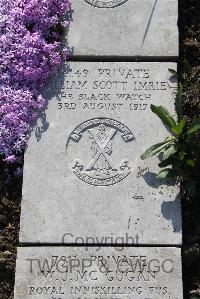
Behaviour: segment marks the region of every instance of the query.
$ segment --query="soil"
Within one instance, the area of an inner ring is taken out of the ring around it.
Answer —
[[[14,179],[11,184],[5,184],[5,178],[1,175],[0,180],[0,299],[14,299],[13,293],[15,270],[16,253],[18,242],[18,237],[20,214],[21,191],[22,187],[22,179]],[[2,175],[4,166],[1,162],[0,168]]]
[[[182,65],[183,58],[188,61],[191,68],[186,89],[186,92],[183,98],[183,106],[184,114],[189,121],[195,117],[200,117],[200,5],[199,0],[179,0],[179,17],[180,39],[180,71],[183,72]],[[196,299],[200,297],[200,207],[199,198],[190,201],[182,189],[183,211],[183,275],[185,294],[184,298]],[[198,168],[199,178],[199,185],[200,183],[200,171]],[[200,160],[198,164],[200,166]]]
[[[13,299],[13,294],[16,254],[16,250],[18,243],[18,239],[20,212],[20,207],[22,184],[22,179],[15,179],[10,183],[5,184],[5,177],[3,176],[5,165],[0,161],[0,299]],[[191,68],[185,94],[183,100],[184,115],[190,120],[194,117],[200,117],[200,66],[199,62],[200,56],[200,24],[199,20],[200,12],[200,5],[199,0],[179,0],[179,19],[180,41],[180,54],[179,71],[183,73],[182,62],[186,58]],[[183,215],[183,234],[184,238],[183,253],[183,274],[185,298],[195,299],[200,298],[200,209],[199,198],[195,200],[191,200],[187,198],[186,193],[182,189]]]

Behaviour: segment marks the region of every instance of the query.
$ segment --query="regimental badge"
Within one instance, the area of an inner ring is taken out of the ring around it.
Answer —
[[[126,144],[135,140],[133,133],[122,123],[113,119],[105,118],[95,118],[81,123],[71,134],[68,141],[77,144],[81,143],[81,140],[84,139],[87,146],[86,149],[82,150],[85,154],[87,149],[87,154],[88,157],[87,162],[83,162],[80,157],[75,158],[71,167],[72,172],[81,180],[89,184],[97,186],[107,186],[115,184],[121,181],[131,173],[131,168],[129,164],[129,160],[125,157],[124,158],[120,156],[120,161],[116,160],[114,141],[117,137]],[[79,156],[84,157],[83,152]]]
[[[121,5],[128,1],[129,0],[84,0],[84,1],[93,6],[100,8],[113,8]]]

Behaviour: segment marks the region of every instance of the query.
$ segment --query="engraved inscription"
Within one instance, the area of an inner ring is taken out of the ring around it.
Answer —
[[[121,5],[128,1],[129,0],[84,0],[84,1],[93,6],[100,8],[113,8]]]
[[[183,298],[182,293],[181,253],[179,248],[159,247],[124,247],[121,242],[120,247],[112,246],[97,246],[43,247],[31,247],[19,249],[17,263],[17,273],[15,287],[15,299],[29,299],[33,298],[40,299],[145,299],[177,299]]]
[[[31,274],[43,278],[43,285],[28,286],[27,290],[30,296],[55,296],[47,299],[64,299],[68,298],[81,299],[92,299],[94,295],[97,299],[129,298],[132,296],[142,295],[141,299],[166,298],[171,298],[171,291],[166,283],[160,281],[159,276],[165,274],[168,279],[174,270],[174,260],[167,258],[159,258],[156,256],[151,258],[145,255],[109,255],[105,256],[92,254],[91,257],[83,258],[78,255],[74,256],[62,256],[54,255],[47,259],[43,258],[27,259],[27,264],[31,271]],[[47,285],[47,281],[52,283]],[[54,282],[59,282],[59,285]]]
[[[159,93],[161,97],[166,93],[168,93],[170,89],[175,90],[177,86],[176,82],[173,82],[169,80],[160,80],[160,78],[155,78],[153,70],[146,68],[139,67],[134,65],[130,66],[120,66],[119,67],[115,66],[111,67],[103,66],[94,69],[83,67],[78,67],[71,69],[67,66],[59,71],[57,78],[50,82],[50,89],[55,92],[57,101],[57,108],[62,113],[75,114],[80,111],[85,112],[91,112],[96,111],[104,113],[105,112],[130,112],[134,114],[141,114],[148,113],[150,109],[150,105],[153,103],[155,94]]]
[[[122,137],[120,138],[126,143],[131,142],[135,139],[132,133],[125,125],[118,121],[112,119],[106,118],[97,118],[86,121],[78,126],[71,134],[69,140],[71,140],[75,143],[79,143],[79,142],[83,137],[87,139],[88,146],[88,150],[90,153],[90,159],[86,165],[78,158],[75,159],[72,168],[73,173],[80,179],[85,182],[92,185],[99,186],[107,186],[115,184],[119,182],[125,178],[130,174],[131,170],[129,165],[129,161],[125,156],[123,160],[120,156],[120,161],[116,161],[112,158],[112,154],[114,150],[113,141],[117,134]]]

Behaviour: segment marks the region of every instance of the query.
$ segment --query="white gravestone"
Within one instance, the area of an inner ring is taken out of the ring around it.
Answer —
[[[112,244],[123,241],[132,244],[165,244],[178,245],[182,243],[181,224],[181,211],[179,193],[179,188],[171,182],[160,181],[156,178],[158,157],[143,162],[139,157],[149,146],[166,138],[170,134],[158,118],[150,110],[150,104],[158,105],[162,104],[174,113],[174,99],[177,85],[174,77],[168,72],[168,68],[177,68],[175,63],[86,62],[70,62],[52,81],[46,91],[46,95],[49,100],[46,111],[46,119],[41,128],[36,128],[32,133],[25,156],[20,238],[21,243],[75,243],[79,242]]]
[[[177,26],[178,16],[178,0],[115,0],[111,1],[93,0],[72,0],[72,19],[67,38],[68,44],[72,51],[71,55],[75,57],[77,56],[98,57],[102,56],[147,57],[161,58],[168,57],[178,57],[178,30]]]
[[[121,250],[113,247],[95,248],[73,247],[69,248],[63,247],[34,247],[30,248],[19,248],[18,251],[16,284],[15,285],[15,299],[67,299],[90,298],[112,299],[116,298],[121,299],[127,299],[131,298],[138,299],[183,299],[182,286],[182,276],[180,252],[180,248],[125,248]]]

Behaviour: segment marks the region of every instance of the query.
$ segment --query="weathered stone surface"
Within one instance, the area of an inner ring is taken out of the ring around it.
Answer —
[[[68,41],[69,45],[72,49],[72,56],[120,56],[133,57],[137,56],[168,57],[174,57],[178,56],[178,30],[177,26],[178,14],[178,0],[133,0],[123,1],[123,4],[116,7],[100,8],[101,4],[107,6],[114,6],[116,2],[120,4],[122,1],[80,0],[72,0],[72,19],[68,35]],[[89,4],[93,1],[94,5]]]
[[[159,142],[167,137],[169,133],[158,118],[150,111],[150,104],[164,105],[174,114],[174,100],[176,85],[176,80],[168,73],[168,68],[177,68],[175,63],[157,63],[71,62],[50,84],[46,94],[49,101],[45,116],[32,133],[25,156],[20,242],[29,243],[84,243],[118,243],[116,242],[147,244],[181,244],[182,237],[181,230],[181,211],[178,187],[169,182],[159,181],[156,177],[158,158],[153,158],[143,162],[139,156],[151,145]]]
[[[32,247],[27,248],[19,248],[17,261],[15,291],[15,299],[29,299],[33,298],[44,299],[55,299],[102,298],[106,299],[110,298],[159,299],[183,299],[183,293],[182,289],[181,250],[178,248],[138,248],[125,248],[122,250],[112,247],[97,248],[71,247]]]

